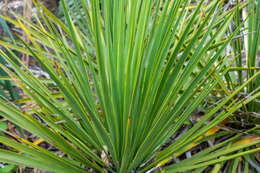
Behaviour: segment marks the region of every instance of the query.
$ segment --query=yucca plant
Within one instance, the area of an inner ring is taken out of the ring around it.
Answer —
[[[159,172],[162,168],[164,172],[181,172],[191,170],[201,172],[211,165],[259,151],[255,146],[260,143],[259,137],[255,136],[240,140],[241,135],[233,132],[207,133],[244,105],[259,97],[260,93],[256,92],[251,95],[242,99],[235,99],[236,95],[260,74],[258,71],[250,78],[205,114],[198,122],[181,133],[183,126],[191,114],[203,101],[229,70],[226,66],[224,50],[240,30],[235,30],[229,37],[222,39],[235,13],[235,8],[227,12],[223,13],[222,7],[224,2],[216,0],[206,4],[203,0],[196,3],[186,0],[167,1],[111,0],[93,0],[87,1],[81,0],[85,18],[74,23],[68,12],[68,6],[64,0],[62,5],[66,20],[65,25],[41,5],[37,2],[42,21],[36,17],[38,23],[33,24],[18,16],[18,21],[3,17],[7,20],[23,30],[31,41],[30,45],[22,41],[15,46],[7,41],[0,42],[9,52],[9,56],[0,51],[13,69],[3,67],[12,78],[29,97],[22,100],[28,107],[22,110],[6,100],[0,99],[0,114],[13,123],[21,125],[26,130],[38,136],[40,141],[45,141],[54,146],[65,154],[59,155],[40,147],[36,144],[12,134],[16,141],[5,137],[0,137],[0,142],[10,146],[10,151],[0,149],[0,160],[7,163],[14,163],[61,173],[110,172]],[[36,78],[10,49],[14,49],[33,56],[49,75],[50,79]],[[218,142],[213,145],[178,162],[171,162],[170,158],[178,157],[188,149],[205,140],[222,136],[228,134],[233,135],[230,139]],[[85,23],[89,24],[91,39],[86,35],[83,27]],[[162,147],[176,133],[180,133],[168,146]],[[257,131],[260,127],[256,127],[248,131]]]

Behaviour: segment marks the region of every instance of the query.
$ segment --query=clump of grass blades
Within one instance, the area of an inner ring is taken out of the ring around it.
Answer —
[[[259,97],[260,93],[255,93],[250,97],[229,102],[241,90],[260,74],[256,73],[215,107],[205,114],[202,119],[165,149],[159,150],[162,145],[174,134],[179,130],[191,114],[229,70],[225,66],[223,52],[234,36],[238,33],[238,29],[222,42],[218,44],[226,31],[234,15],[234,10],[222,14],[222,7],[224,2],[215,0],[206,5],[203,0],[196,4],[192,4],[189,0],[163,1],[137,1],[127,0],[123,1],[101,0],[81,1],[85,18],[73,23],[66,2],[62,0],[62,4],[67,24],[63,23],[37,2],[42,21],[36,17],[37,23],[33,24],[18,16],[18,22],[5,17],[5,19],[24,30],[31,42],[31,46],[21,40],[16,46],[6,42],[0,42],[8,50],[10,57],[0,51],[14,71],[4,68],[12,77],[28,96],[27,102],[35,103],[31,109],[22,111],[10,103],[0,99],[0,114],[14,123],[20,124],[27,130],[66,153],[69,157],[60,157],[22,138],[18,138],[19,142],[0,136],[0,142],[12,147],[13,151],[0,150],[0,160],[5,162],[31,166],[56,172],[68,173],[75,172],[86,172],[91,168],[99,172],[130,172],[136,170],[143,172],[157,169],[162,161],[184,149],[195,141],[206,132],[224,120],[243,105]],[[178,163],[163,167],[165,172],[177,172],[197,169],[202,170],[211,165],[258,151],[255,147],[245,151],[241,149],[259,144],[260,140],[256,137],[247,142],[236,145],[235,141],[239,140],[240,134],[233,137]],[[18,57],[12,53],[11,48],[33,56],[50,76],[50,80],[43,80],[36,77],[20,62]],[[235,144],[230,150],[222,148],[231,142]],[[34,116],[35,114],[43,120],[45,124],[38,121]],[[204,68],[198,68],[198,64],[203,62]],[[89,24],[87,32],[82,26]],[[91,32],[91,39],[84,33]],[[204,123],[209,119],[213,119],[206,125]],[[19,63],[13,62],[15,58]],[[105,158],[100,156],[105,154]]]
[[[229,90],[233,90],[242,84],[245,80],[249,78],[259,71],[260,67],[259,61],[260,31],[260,21],[259,23],[260,15],[260,3],[250,0],[248,2],[248,8],[242,9],[237,8],[235,14],[233,24],[233,28],[237,28],[241,24],[241,20],[248,15],[249,17],[248,21],[244,24],[244,28],[239,28],[239,34],[238,38],[233,40],[231,46],[231,53],[234,58],[235,66],[231,69],[232,71],[227,75],[226,80],[228,84],[227,87]],[[253,92],[260,92],[259,84],[260,86],[259,80],[260,81],[258,76],[254,81],[251,81],[247,87],[242,91],[241,90],[241,95],[244,96],[250,95]],[[260,111],[259,104],[260,103],[255,100],[242,109],[245,112],[253,113],[253,112],[257,113]],[[247,119],[254,120],[255,118],[248,116]],[[239,1],[236,2],[239,3]]]

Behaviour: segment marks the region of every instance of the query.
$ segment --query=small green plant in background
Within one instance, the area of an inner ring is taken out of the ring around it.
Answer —
[[[18,95],[16,91],[14,90],[13,86],[10,81],[6,80],[1,80],[0,83],[0,95],[5,98],[8,99],[8,98],[13,101],[17,100],[18,99]],[[12,39],[14,42],[14,39],[11,32],[4,19],[0,18],[0,25],[8,35],[10,39]],[[4,78],[3,79],[8,76],[6,72],[1,68],[0,69],[0,77]],[[1,54],[0,57],[0,63],[4,65],[6,64],[6,62],[2,56]],[[4,90],[8,91],[8,94],[5,93]]]
[[[214,108],[209,109],[201,119],[181,133],[187,120],[194,111],[212,91],[216,86],[222,83],[225,75],[229,72],[231,67],[225,65],[228,58],[225,53],[226,48],[238,34],[246,19],[237,26],[236,30],[226,37],[225,34],[236,13],[236,7],[227,12],[223,12],[224,1],[215,0],[205,4],[203,0],[196,3],[187,0],[165,1],[109,0],[105,1],[101,0],[80,1],[84,18],[74,21],[70,13],[66,1],[62,0],[62,6],[65,17],[65,24],[52,14],[43,6],[36,2],[38,8],[41,15],[41,20],[36,17],[36,23],[31,23],[19,16],[17,21],[4,17],[7,21],[24,30],[31,42],[30,46],[21,39],[15,44],[5,41],[0,42],[7,49],[7,53],[0,52],[13,70],[1,65],[25,93],[29,97],[24,99],[24,104],[28,104],[27,108],[22,110],[10,102],[0,99],[0,114],[7,119],[15,124],[21,125],[26,130],[59,149],[64,154],[58,154],[47,150],[21,137],[14,136],[17,141],[4,137],[0,137],[0,142],[11,147],[11,151],[0,149],[0,158],[3,162],[34,167],[60,173],[111,172],[125,173],[134,171],[139,172],[175,172],[213,170],[211,166],[220,167],[222,162],[260,151],[259,145],[260,140],[257,135],[246,136],[242,133],[238,133],[231,131],[219,131],[216,127],[238,110],[260,96],[260,92],[251,93],[250,97],[235,99],[238,93],[246,87],[259,76],[260,72],[256,72],[238,87],[216,104]],[[19,59],[11,49],[33,56],[50,76],[48,80],[36,77]],[[172,162],[174,158],[178,157],[201,142],[225,136],[231,137],[219,142],[214,142],[211,147],[206,147],[202,150],[180,160],[179,162]],[[178,135],[167,147],[162,147],[174,135]],[[260,129],[257,125],[244,133],[250,133]],[[87,24],[88,28],[83,27]]]

